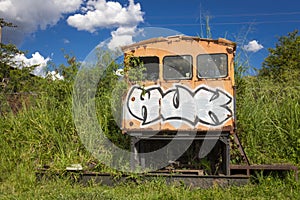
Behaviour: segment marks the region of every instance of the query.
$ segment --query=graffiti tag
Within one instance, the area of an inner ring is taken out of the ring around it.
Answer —
[[[220,89],[212,89],[204,85],[200,86],[193,91],[189,88],[181,85],[175,85],[175,87],[164,92],[159,86],[147,88],[142,88],[138,86],[133,86],[129,93],[127,101],[127,107],[130,114],[135,118],[141,121],[143,125],[158,123],[161,119],[162,121],[179,120],[184,121],[193,126],[199,123],[204,125],[219,126],[226,122],[232,115],[232,110],[230,107],[232,101],[232,97],[227,93]]]

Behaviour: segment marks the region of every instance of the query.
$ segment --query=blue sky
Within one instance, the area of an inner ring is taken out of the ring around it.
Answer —
[[[251,66],[259,68],[263,60],[268,54],[268,48],[274,47],[279,37],[300,28],[300,1],[292,0],[279,1],[263,0],[240,1],[232,0],[223,1],[213,0],[175,0],[171,1],[163,0],[158,1],[154,0],[121,0],[112,2],[103,0],[64,0],[49,0],[45,1],[35,0],[0,0],[0,17],[19,26],[15,28],[4,28],[3,33],[3,42],[13,42],[22,50],[28,52],[21,58],[29,63],[46,62],[50,60],[57,65],[65,62],[62,49],[67,53],[75,56],[81,62],[95,46],[113,35],[117,41],[128,40],[129,35],[146,27],[162,27],[172,29],[187,35],[206,37],[206,17],[208,17],[212,38],[224,37],[237,42],[240,52],[247,55]]]

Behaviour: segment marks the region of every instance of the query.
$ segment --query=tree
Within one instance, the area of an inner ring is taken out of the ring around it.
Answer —
[[[38,78],[31,74],[36,66],[26,67],[21,67],[20,63],[16,63],[15,56],[19,54],[23,54],[23,52],[18,49],[14,44],[6,44],[2,43],[0,37],[0,92],[6,93],[27,92],[31,91],[35,83]],[[1,29],[4,27],[16,27],[12,23],[6,22],[4,19],[0,18],[0,36],[1,34]],[[17,66],[20,66],[18,69]]]
[[[26,67],[17,68],[14,59],[15,56],[22,53],[20,50],[18,50],[16,46],[12,44],[6,44],[0,43],[0,92],[10,93],[21,92],[28,92],[33,85],[34,85],[35,79],[39,79],[30,73],[34,70],[36,66]]]
[[[287,34],[289,35],[280,37],[277,44],[275,48],[270,48],[268,56],[263,63],[262,68],[259,73],[259,76],[268,77],[278,82],[299,82],[300,78],[300,37],[298,34],[298,29],[293,32]]]

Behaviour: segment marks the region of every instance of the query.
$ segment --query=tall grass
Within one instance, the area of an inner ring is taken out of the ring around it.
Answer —
[[[237,94],[237,106],[238,130],[241,136],[243,145],[245,146],[245,150],[251,161],[258,164],[263,163],[276,163],[287,162],[299,165],[300,153],[300,85],[286,86],[281,84],[277,84],[270,80],[253,77],[244,77],[242,85]]]
[[[71,104],[71,97],[65,97],[64,101],[47,95],[46,92],[38,95],[34,101],[32,107],[28,108],[24,107],[21,111],[16,114],[11,112],[1,117],[0,130],[0,150],[1,160],[0,169],[1,179],[6,179],[17,170],[19,166],[24,166],[28,171],[35,171],[36,167],[41,167],[48,164],[52,169],[64,169],[68,165],[74,163],[81,163],[89,159],[88,155],[81,144],[76,132],[72,119]]]
[[[118,199],[134,198],[139,199],[153,199],[209,198],[254,198],[258,196],[265,198],[270,196],[274,198],[285,198],[288,194],[292,198],[299,198],[300,185],[296,183],[275,178],[270,180],[260,179],[260,185],[251,184],[242,188],[234,187],[226,189],[217,188],[210,190],[189,191],[186,187],[172,186],[166,186],[164,182],[151,182],[144,186],[130,185],[124,185],[113,188],[99,187],[84,188],[78,185],[72,185],[66,180],[61,180],[39,183],[35,179],[35,168],[47,165],[52,169],[63,169],[70,164],[79,163],[85,167],[88,162],[94,159],[81,143],[72,119],[72,99],[71,95],[72,83],[62,81],[49,84],[32,101],[30,107],[24,106],[22,110],[16,114],[12,112],[6,107],[6,113],[1,116],[0,131],[0,198],[38,198],[42,196],[47,199],[51,197],[64,199],[83,198],[88,197]],[[300,100],[299,85],[289,86],[277,85],[270,80],[253,77],[242,77],[239,81],[237,93],[237,104],[238,130],[245,150],[252,163],[271,163],[286,162],[293,163],[299,166],[300,152]],[[96,101],[98,113],[106,113],[106,115],[100,116],[99,120],[103,126],[103,130],[108,134],[113,130],[112,141],[117,139],[116,135],[120,133],[116,128],[113,116],[110,112],[110,99],[112,90],[105,90],[107,95],[101,96],[102,100]],[[126,145],[127,139],[119,143]]]

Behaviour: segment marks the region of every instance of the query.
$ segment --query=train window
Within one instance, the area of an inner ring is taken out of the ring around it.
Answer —
[[[159,58],[156,56],[150,56],[148,57],[139,57],[141,62],[142,62],[145,69],[144,76],[146,80],[152,80],[154,81],[158,79],[159,77]]]
[[[226,77],[228,73],[227,59],[227,55],[225,54],[201,54],[197,56],[197,70],[198,78],[217,78]]]
[[[131,60],[138,60],[138,62],[132,62],[131,66],[135,68],[132,68],[129,72],[131,81],[146,80],[156,81],[159,77],[159,58],[156,56],[146,56],[142,57],[132,57]]]
[[[191,79],[192,77],[192,56],[186,55],[182,55],[184,56],[165,56],[163,60],[163,75],[164,79],[168,80],[185,79]]]

